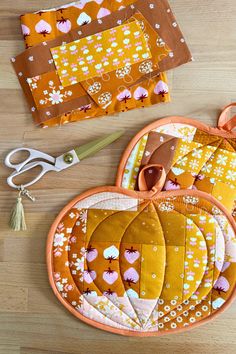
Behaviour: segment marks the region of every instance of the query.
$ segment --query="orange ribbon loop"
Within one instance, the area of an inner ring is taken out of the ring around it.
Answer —
[[[151,164],[147,165],[140,171],[138,179],[138,186],[140,191],[147,191],[151,190],[156,192],[154,193],[156,193],[161,191],[164,185],[166,178],[166,173],[162,165],[156,164]],[[152,178],[147,178],[147,174],[152,175]]]
[[[222,110],[222,112],[219,117],[218,124],[218,128],[223,129],[227,131],[232,131],[236,126],[236,115],[229,119],[229,114],[233,107],[236,107],[236,103],[231,103]]]

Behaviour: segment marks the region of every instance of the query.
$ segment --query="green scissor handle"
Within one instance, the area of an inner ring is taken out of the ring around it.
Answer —
[[[124,131],[118,131],[114,133],[113,133],[102,138],[97,139],[93,141],[79,147],[77,147],[74,149],[80,161],[87,157],[93,155],[104,148],[109,145],[123,135]]]

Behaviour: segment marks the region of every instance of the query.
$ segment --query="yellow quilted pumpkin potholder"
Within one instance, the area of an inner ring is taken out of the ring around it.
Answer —
[[[232,217],[217,200],[205,193],[194,190],[185,191],[181,190],[160,192],[167,177],[161,165],[147,165],[139,175],[139,186],[140,192],[132,191],[117,187],[100,187],[89,191],[76,198],[63,209],[51,227],[47,244],[47,263],[50,282],[56,296],[72,314],[89,324],[107,331],[133,336],[152,336],[184,330],[200,324],[212,318],[229,304],[235,294],[236,268],[235,225]],[[155,169],[157,178],[152,189],[147,191],[147,175],[152,174]]]
[[[117,179],[117,185],[132,190],[137,189],[137,177],[141,169],[148,164],[161,164],[164,166],[167,176],[163,190],[195,189],[203,191],[212,195],[230,211],[235,218],[236,214],[236,134],[232,131],[235,126],[236,117],[234,117],[227,122],[227,116],[229,112],[236,104],[231,104],[223,110],[218,123],[218,128],[213,128],[206,125],[195,120],[178,116],[161,119],[153,123],[146,127],[135,136],[124,153],[123,157],[120,164]],[[150,189],[152,182],[153,175],[150,175],[148,185]]]

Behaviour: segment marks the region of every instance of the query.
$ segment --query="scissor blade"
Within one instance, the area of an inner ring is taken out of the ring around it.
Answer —
[[[93,155],[104,148],[109,145],[123,135],[124,131],[119,131],[112,134],[106,136],[102,138],[97,139],[91,142],[81,146],[74,149],[80,161],[87,157]]]

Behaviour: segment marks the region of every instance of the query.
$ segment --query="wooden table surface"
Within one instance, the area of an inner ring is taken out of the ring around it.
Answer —
[[[236,100],[236,0],[171,0],[170,3],[192,51],[195,61],[168,73],[172,94],[172,100],[170,104],[155,106],[147,109],[133,111],[115,116],[70,124],[62,127],[43,129],[36,128],[32,122],[30,113],[11,65],[8,59],[24,50],[18,16],[23,13],[64,3],[65,0],[42,1],[22,0],[15,1],[1,0],[0,5],[0,144],[1,162],[10,149],[22,146],[34,147],[56,156],[78,143],[84,143],[96,137],[124,128],[126,133],[120,140],[93,157],[85,160],[79,165],[58,174],[52,173],[46,176],[31,189],[37,200],[36,204],[25,200],[28,228],[26,232],[15,233],[9,229],[7,224],[11,207],[15,200],[16,193],[6,186],[6,178],[9,173],[8,169],[0,165],[0,354],[64,354],[77,353],[81,354],[120,353],[216,353],[232,354],[236,352],[236,301],[228,310],[212,323],[186,333],[158,338],[128,338],[107,333],[91,327],[76,319],[58,302],[49,286],[45,263],[45,246],[48,230],[55,216],[65,204],[78,194],[94,186],[114,184],[117,166],[122,153],[130,138],[144,126],[158,118],[174,114],[188,116],[213,125],[221,107]]]

